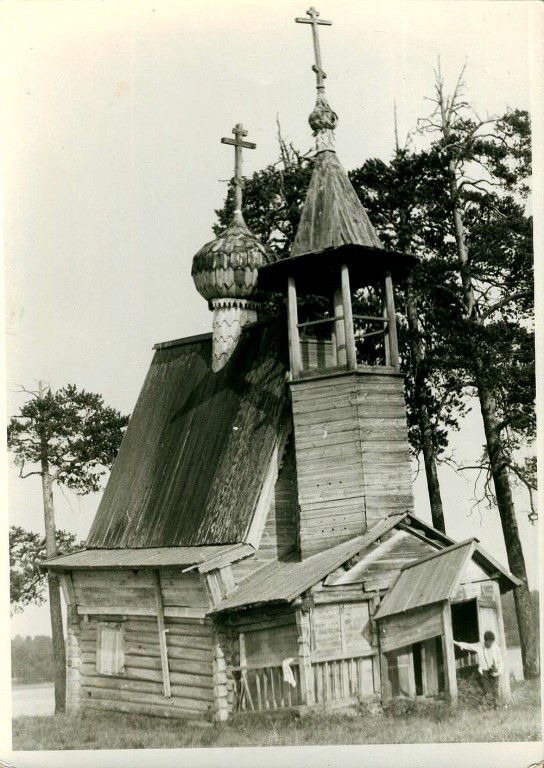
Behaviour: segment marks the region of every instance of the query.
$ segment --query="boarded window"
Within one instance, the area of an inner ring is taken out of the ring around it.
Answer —
[[[284,659],[292,657],[298,657],[298,634],[295,622],[281,626],[274,626],[257,630],[245,632],[245,644],[247,664],[251,666],[270,666],[282,664]]]
[[[122,674],[124,671],[124,650],[123,627],[119,624],[102,624],[98,626],[96,666],[98,674],[111,675]]]
[[[369,616],[368,603],[347,603],[342,606],[343,616],[343,626],[345,638],[345,652],[347,656],[361,656],[373,652],[370,645],[371,633],[369,622]]]
[[[371,637],[369,621],[368,602],[359,603],[344,603],[329,605],[319,605],[314,608],[314,626],[315,646],[314,650],[317,658],[338,657],[351,657],[364,656],[372,653],[370,642]]]

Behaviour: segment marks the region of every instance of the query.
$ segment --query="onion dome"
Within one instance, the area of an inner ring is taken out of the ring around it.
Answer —
[[[208,301],[221,298],[249,298],[256,290],[259,267],[274,260],[257,237],[250,232],[243,218],[241,211],[235,211],[232,221],[226,229],[215,239],[203,246],[194,257],[191,273],[197,290]]]
[[[246,325],[256,322],[258,305],[250,300],[256,291],[260,267],[274,260],[257,237],[250,232],[242,216],[242,148],[254,149],[256,145],[243,139],[247,134],[242,125],[237,123],[232,132],[236,138],[223,138],[220,142],[235,146],[234,201],[234,213],[231,223],[217,238],[204,245],[193,258],[192,275],[197,290],[208,302],[213,313],[212,326],[212,370],[218,372],[228,363]]]

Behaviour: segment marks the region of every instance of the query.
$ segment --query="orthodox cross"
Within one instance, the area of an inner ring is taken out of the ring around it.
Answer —
[[[322,70],[321,56],[318,33],[318,25],[332,25],[332,21],[323,20],[318,18],[320,14],[315,8],[311,7],[306,13],[310,18],[299,17],[295,18],[296,23],[311,24],[315,57],[315,63],[312,68],[316,75],[317,85],[317,90],[324,90],[324,80],[327,74]]]
[[[252,149],[256,149],[256,144],[248,141],[244,141],[243,137],[247,136],[247,130],[244,129],[242,123],[237,123],[232,131],[235,137],[234,139],[230,138],[221,138],[221,143],[235,146],[234,194],[234,204],[235,212],[241,212],[243,179],[242,178],[242,148]]]

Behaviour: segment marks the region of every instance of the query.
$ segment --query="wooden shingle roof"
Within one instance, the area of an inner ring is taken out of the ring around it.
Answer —
[[[211,338],[207,335],[186,343],[182,341],[158,346],[86,543],[89,548],[136,548],[215,545],[244,542],[270,461],[278,432],[290,417],[286,385],[286,342],[282,322],[256,324],[246,329],[231,359],[221,371],[213,373],[211,367]]]
[[[324,251],[352,245],[382,249],[382,245],[346,173],[334,151],[324,151],[317,154],[310,183],[290,256],[295,257],[310,253],[315,254]]]

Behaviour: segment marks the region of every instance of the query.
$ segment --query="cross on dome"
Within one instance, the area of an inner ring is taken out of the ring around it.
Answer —
[[[234,188],[234,203],[235,213],[241,213],[242,201],[242,188],[243,184],[242,171],[242,149],[256,149],[256,144],[242,139],[249,133],[244,129],[243,124],[239,123],[231,130],[235,137],[234,139],[227,137],[221,138],[221,143],[234,146],[235,148]]]
[[[324,90],[324,81],[326,74],[322,68],[321,56],[318,32],[318,25],[325,25],[330,26],[334,22],[326,20],[319,19],[320,13],[312,7],[305,12],[309,18],[299,17],[294,18],[297,23],[308,24],[312,25],[312,33],[315,58],[315,63],[312,68],[316,75],[316,86],[318,90]]]

